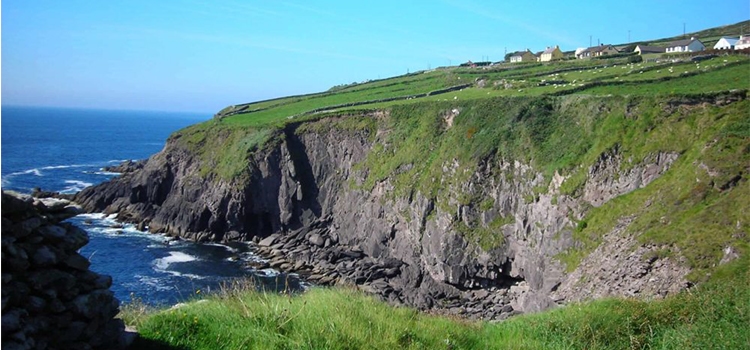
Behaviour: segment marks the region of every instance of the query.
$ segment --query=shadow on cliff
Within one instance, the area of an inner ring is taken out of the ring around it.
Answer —
[[[285,131],[288,144],[288,150],[297,173],[296,177],[301,186],[302,196],[301,200],[296,201],[294,217],[300,220],[297,227],[304,226],[310,223],[306,221],[312,221],[321,216],[321,205],[318,200],[320,190],[308,155],[306,145],[299,138],[295,131],[299,124],[296,124],[288,126]],[[312,214],[312,219],[309,214]]]
[[[138,337],[127,350],[191,350],[187,347],[177,347],[158,340],[145,339],[140,337]]]

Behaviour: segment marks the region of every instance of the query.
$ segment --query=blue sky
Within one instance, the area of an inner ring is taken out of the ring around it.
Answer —
[[[386,77],[473,60],[503,60],[504,53],[529,48],[534,52],[558,44],[564,51],[587,46],[590,40],[616,44],[626,42],[629,30],[632,41],[654,39],[682,34],[683,22],[690,32],[750,19],[750,2],[746,0],[725,0],[712,2],[689,0],[563,1],[434,0],[430,1],[340,1],[336,0],[232,1],[140,1],[136,0],[86,1],[6,0],[2,2],[2,104],[98,108],[215,112],[228,105],[294,94],[322,91],[338,84]]]

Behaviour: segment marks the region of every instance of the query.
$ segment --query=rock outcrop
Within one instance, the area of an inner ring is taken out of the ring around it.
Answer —
[[[372,188],[364,187],[368,169],[361,166],[375,145],[384,145],[389,129],[336,129],[337,117],[311,122],[286,125],[264,149],[248,154],[247,176],[233,179],[201,176],[201,160],[177,138],[171,138],[163,151],[150,158],[143,168],[77,194],[76,199],[86,210],[118,214],[119,219],[149,226],[150,230],[197,241],[259,240],[260,251],[271,259],[271,265],[283,270],[300,271],[319,284],[353,283],[392,302],[438,312],[488,319],[502,319],[515,313],[539,311],[567,300],[585,298],[594,293],[584,289],[575,298],[557,291],[570,277],[555,256],[574,246],[572,232],[588,207],[599,206],[613,198],[645,186],[667,170],[679,155],[671,153],[653,153],[642,161],[629,163],[625,170],[618,149],[609,150],[589,169],[582,195],[574,197],[560,192],[561,175],[551,180],[530,165],[514,160],[492,158],[475,165],[459,164],[458,159],[442,165],[444,177],[464,180],[442,183],[438,196],[426,196],[419,191],[397,196],[390,178],[376,183]],[[674,291],[684,282],[677,276],[659,290]],[[359,118],[387,118],[379,111]],[[489,241],[469,234],[488,231]],[[612,294],[624,294],[627,289],[617,289]],[[641,264],[636,256],[628,262]]]
[[[80,213],[81,209],[65,199],[47,198],[39,199],[16,193],[2,191],[2,349],[114,349],[126,347],[128,341],[122,320],[113,318],[119,311],[119,302],[109,289],[112,283],[111,277],[89,271],[89,260],[76,252],[89,241],[86,232],[70,224],[61,221]]]

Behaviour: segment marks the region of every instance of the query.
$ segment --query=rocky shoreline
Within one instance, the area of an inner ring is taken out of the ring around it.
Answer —
[[[284,273],[294,273],[310,283],[321,286],[353,286],[392,305],[405,305],[430,313],[458,316],[471,319],[496,320],[503,320],[523,312],[514,308],[513,302],[529,290],[526,282],[509,280],[506,284],[484,289],[461,289],[439,284],[432,285],[433,293],[424,294],[404,283],[404,279],[400,279],[405,262],[394,258],[375,258],[366,255],[360,246],[341,243],[338,236],[331,226],[333,218],[329,216],[298,230],[275,233],[263,238],[255,236],[252,241],[256,248],[256,253],[268,262],[254,264],[255,269],[272,268]],[[56,200],[65,203],[75,204],[68,202],[65,195],[38,190],[48,196],[47,202]],[[127,162],[116,169],[128,169],[133,163]]]
[[[341,244],[336,233],[330,229],[331,217],[316,222],[305,228],[283,234],[277,233],[262,239],[255,239],[258,254],[269,260],[267,266],[286,272],[296,273],[308,281],[318,285],[331,286],[335,285],[354,286],[393,305],[407,305],[431,313],[460,316],[471,319],[502,320],[522,312],[513,308],[512,302],[528,290],[525,282],[511,283],[501,286],[484,289],[466,289],[448,288],[435,283],[433,293],[417,297],[415,290],[398,278],[402,273],[403,261],[392,258],[375,258],[365,255],[361,247]]]

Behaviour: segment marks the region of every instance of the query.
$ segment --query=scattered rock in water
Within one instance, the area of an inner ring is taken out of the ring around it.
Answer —
[[[247,265],[255,269],[259,270],[267,268],[271,266],[267,263],[269,262],[261,261],[251,261],[253,262],[249,262]]]
[[[128,160],[116,165],[112,166],[108,166],[101,169],[103,171],[123,174],[130,173],[137,170],[142,169],[145,164],[145,160],[136,161]]]

